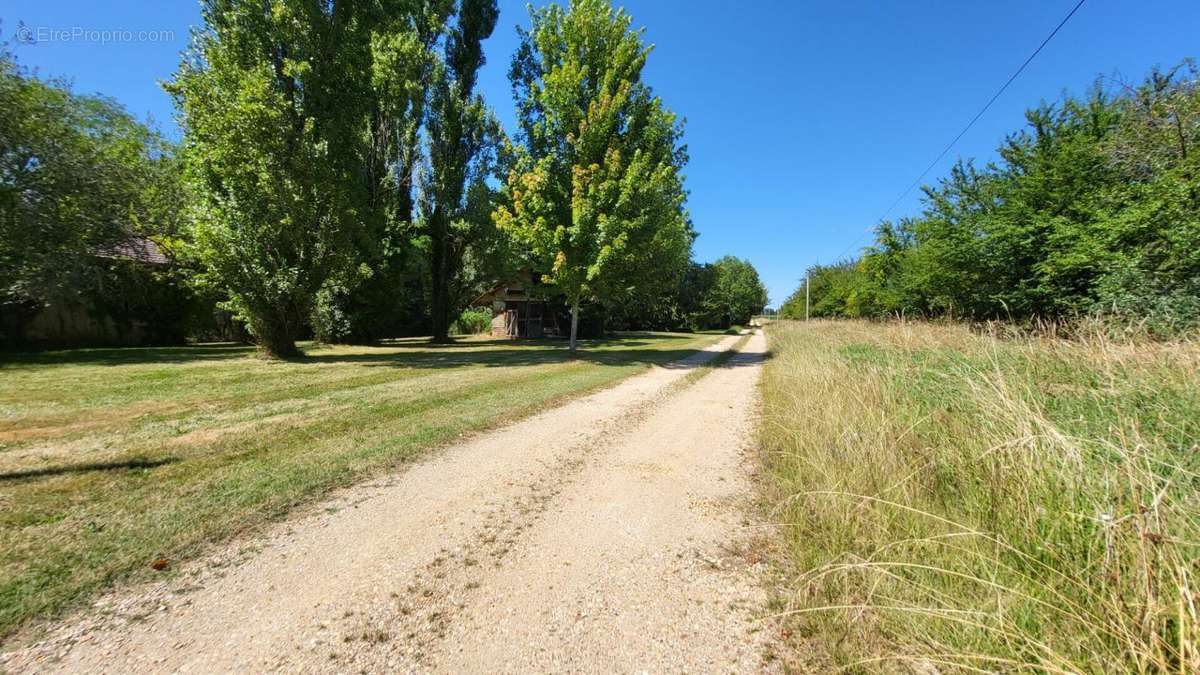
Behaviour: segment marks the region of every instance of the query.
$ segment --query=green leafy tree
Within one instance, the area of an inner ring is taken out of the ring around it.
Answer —
[[[417,170],[424,158],[421,130],[427,112],[429,93],[439,62],[437,46],[443,38],[452,3],[442,1],[425,3],[391,2],[378,8],[381,13],[368,15],[375,21],[370,38],[369,82],[359,96],[371,102],[367,121],[368,145],[361,174],[368,196],[362,224],[353,240],[353,254],[357,264],[341,267],[320,289],[311,318],[317,338],[329,342],[368,343],[384,338],[426,331],[429,264],[428,243],[416,221],[415,191]]]
[[[757,271],[750,262],[731,256],[725,256],[712,263],[716,273],[715,283],[704,301],[708,308],[721,321],[721,327],[728,327],[734,324],[746,325],[753,315],[759,313],[767,302],[767,292],[759,277]]]
[[[182,195],[172,146],[109,98],[74,94],[65,82],[40,79],[21,68],[9,52],[0,49],[0,301],[6,339],[21,340],[24,321],[48,305],[73,306],[97,312],[119,325],[145,314],[158,313],[152,328],[162,328],[165,339],[180,339],[181,325],[162,316],[184,308],[189,293],[176,267],[153,272],[117,260],[116,252],[127,246],[133,236],[153,237],[167,247],[180,228]]]
[[[1121,255],[1110,254],[1110,269],[1096,284],[1096,305],[1102,311],[1148,326],[1153,332],[1172,334],[1200,327],[1200,71],[1190,59],[1168,71],[1154,69],[1138,87],[1127,86],[1121,117],[1103,143],[1104,151],[1121,178],[1120,188],[1109,193],[1100,245]]]
[[[347,276],[355,267],[369,274],[358,254],[364,233],[379,233],[382,220],[404,218],[404,176],[396,176],[398,140],[413,132],[408,110],[413,68],[420,68],[420,31],[438,30],[404,2],[324,3],[307,0],[206,0],[202,7],[205,26],[194,35],[194,45],[168,87],[181,108],[189,179],[198,196],[196,241],[199,254],[213,278],[228,290],[232,307],[244,316],[265,353],[275,356],[293,356],[319,289],[331,279]]]
[[[713,264],[691,262],[682,279],[678,297],[679,311],[683,326],[692,331],[716,327],[720,323],[720,318],[713,309],[712,304],[706,301],[717,285],[718,270]]]
[[[843,317],[858,316],[852,313],[863,277],[859,269],[859,260],[845,260],[831,265],[814,265],[807,269],[806,277],[808,286],[807,300],[808,304],[808,316],[815,318],[826,317]],[[806,290],[803,282],[783,304],[780,309],[780,317],[790,319],[805,319]]]
[[[486,182],[495,169],[495,150],[501,138],[500,124],[474,89],[478,71],[485,61],[481,44],[493,31],[499,15],[495,0],[459,0],[454,24],[450,28],[444,44],[444,59],[435,66],[427,122],[429,168],[422,193],[424,228],[429,237],[430,317],[434,342],[448,341],[451,318],[461,313],[467,294],[488,277],[495,277],[510,258],[490,217],[495,195]]]
[[[904,220],[897,224],[887,222],[881,223],[876,232],[876,245],[866,251],[859,263],[862,275],[861,291],[856,298],[856,310],[859,315],[877,315],[902,313],[909,302],[909,285],[912,281],[907,274],[906,260],[912,249],[910,221]]]
[[[680,170],[687,158],[680,144],[681,125],[640,78],[650,48],[644,45],[639,31],[631,30],[631,18],[602,0],[574,0],[566,10],[556,5],[531,10],[531,29],[520,33],[521,41],[510,71],[517,104],[520,146],[514,149],[516,160],[505,185],[507,202],[495,210],[495,223],[529,249],[546,270],[545,280],[561,289],[571,310],[570,348],[575,351],[580,302],[670,286],[688,263],[692,233],[684,206],[685,197]]]

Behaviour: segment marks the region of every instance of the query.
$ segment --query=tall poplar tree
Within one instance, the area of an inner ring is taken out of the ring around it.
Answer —
[[[440,59],[437,47],[445,37],[445,27],[453,6],[448,0],[432,2],[403,2],[382,4],[371,40],[370,78],[372,102],[369,125],[369,149],[361,176],[369,188],[369,201],[363,228],[354,243],[357,263],[331,278],[320,291],[311,321],[317,338],[330,342],[365,343],[406,333],[423,324],[427,268],[426,252],[420,243],[415,197],[418,169],[424,162],[425,155],[421,129],[426,117],[431,86],[438,76]]]
[[[493,32],[498,16],[496,0],[459,0],[455,23],[449,30],[444,46],[444,61],[437,65],[431,89],[426,124],[429,153],[429,170],[422,194],[422,209],[430,244],[431,304],[430,309],[433,340],[437,342],[447,341],[452,312],[460,307],[459,287],[469,274],[465,258],[470,247],[485,243],[491,238],[486,230],[494,228],[485,207],[490,205],[492,191],[486,182],[492,163],[493,149],[500,135],[499,125],[481,97],[474,92],[478,70],[485,63],[481,43]]]
[[[318,291],[331,277],[359,263],[356,244],[376,220],[402,212],[407,195],[393,169],[400,164],[387,149],[411,124],[384,117],[398,110],[397,97],[411,88],[409,61],[421,58],[418,38],[405,35],[428,28],[424,9],[400,0],[379,0],[369,3],[310,0],[205,0],[202,6],[204,24],[169,88],[181,108],[187,173],[199,198],[196,239],[199,253],[213,279],[229,293],[232,307],[246,319],[262,350],[272,356],[292,356]]]
[[[580,303],[605,296],[672,283],[687,265],[692,237],[680,170],[686,160],[681,124],[640,77],[651,48],[643,44],[640,31],[631,29],[631,18],[604,0],[573,0],[567,10],[557,5],[531,10],[531,28],[520,32],[520,44],[510,69],[520,128],[515,162],[505,184],[507,203],[493,212],[496,224],[530,249],[547,270],[544,280],[561,288],[571,309],[570,349],[575,352]]]

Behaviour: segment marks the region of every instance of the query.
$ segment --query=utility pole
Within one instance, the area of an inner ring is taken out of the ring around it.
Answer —
[[[805,286],[805,297],[806,301],[805,310],[805,320],[808,321],[809,319],[809,302],[810,298],[809,287],[809,273],[806,269]]]

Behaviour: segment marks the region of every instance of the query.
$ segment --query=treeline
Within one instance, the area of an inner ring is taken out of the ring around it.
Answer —
[[[725,256],[712,263],[689,263],[684,272],[665,292],[657,294],[633,293],[629,301],[612,303],[603,310],[610,324],[617,328],[639,328],[657,330],[682,330],[691,331],[747,325],[752,316],[762,311],[767,302],[767,291],[754,267],[749,261],[731,256]]]
[[[74,95],[63,82],[41,80],[19,67],[10,53],[0,53],[0,316],[4,342],[20,342],[33,318],[49,307],[80,307],[109,324],[152,327],[145,342],[235,335],[242,326],[268,355],[293,356],[297,340],[313,337],[330,342],[368,342],[401,335],[430,334],[440,342],[469,303],[498,281],[529,271],[569,309],[572,350],[580,313],[617,328],[706,328],[736,323],[761,308],[761,285],[749,264],[729,257],[709,266],[692,263],[692,227],[681,172],[687,160],[680,122],[641,76],[649,51],[628,15],[599,0],[532,8],[510,68],[519,128],[507,133],[475,87],[486,41],[499,21],[496,1],[324,3],[307,0],[205,0],[202,25],[167,89],[176,102],[183,141],[175,147],[106,98]]]
[[[1170,334],[1200,325],[1200,82],[1195,64],[1190,61],[1168,71],[1154,70],[1141,84],[1108,86],[1099,81],[1087,95],[1027,110],[1028,127],[1007,137],[998,150],[999,160],[982,168],[961,160],[936,187],[925,187],[924,208],[919,216],[878,225],[874,243],[856,259],[812,267],[808,272],[811,315],[833,317],[880,317],[902,315],[975,319],[1072,319],[1089,314],[1145,325],[1151,333]],[[803,283],[780,309],[784,317],[802,318],[806,307]]]

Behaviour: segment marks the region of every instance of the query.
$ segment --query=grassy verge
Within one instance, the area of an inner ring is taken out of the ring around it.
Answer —
[[[639,372],[649,364],[678,359],[716,340],[712,335],[628,334],[620,338],[584,344],[581,359],[570,359],[561,343],[470,339],[439,347],[412,340],[375,347],[313,347],[305,359],[292,362],[262,362],[245,346],[211,345],[171,349],[97,349],[5,356],[0,365],[0,638],[26,622],[58,612],[123,576],[152,573],[149,566],[160,557],[174,561],[197,554],[202,547],[272,518],[327,491],[395,465],[462,434],[521,417],[553,403]]]
[[[1103,340],[990,339],[957,326],[775,321],[767,328],[773,357],[764,368],[762,440],[771,481],[768,497],[786,549],[779,613],[787,617],[802,670],[845,668],[852,671],[1200,672],[1200,447],[1200,345],[1115,343]]]

